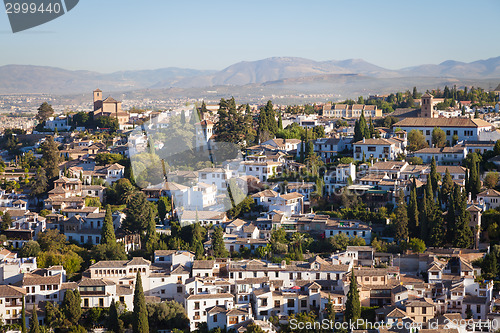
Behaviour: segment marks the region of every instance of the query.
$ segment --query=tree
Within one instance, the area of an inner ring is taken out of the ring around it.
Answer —
[[[112,213],[110,205],[106,205],[106,211],[102,229],[101,230],[101,244],[115,244],[116,242],[116,238],[114,230],[112,215]]]
[[[432,191],[433,195],[437,190],[438,188],[438,184],[440,180],[440,176],[437,172],[437,167],[435,159],[433,155],[431,162],[431,170],[429,175],[432,186]]]
[[[416,238],[411,238],[408,244],[409,248],[414,252],[418,253],[422,253],[425,252],[426,248],[425,243],[423,240]]]
[[[476,153],[469,154],[472,155],[470,163],[470,171],[468,185],[469,187],[467,191],[471,193],[472,199],[476,199],[477,194],[480,192],[481,187],[481,183],[479,177],[479,163],[478,158]]]
[[[264,333],[267,331],[265,331],[259,326],[254,323],[250,323],[247,327],[246,329],[246,333]]]
[[[34,257],[38,256],[38,255],[40,251],[40,246],[38,242],[33,240],[30,240],[24,244],[19,253],[19,256],[23,258]]]
[[[134,333],[149,333],[149,327],[147,310],[145,300],[140,272],[137,271],[135,288],[133,302],[133,318],[132,325]]]
[[[497,140],[495,144],[494,148],[493,152],[494,151],[495,156],[500,155],[500,140]]]
[[[171,203],[168,197],[162,196],[158,201],[158,214],[161,221],[164,221],[167,213],[170,212],[172,208]]]
[[[2,216],[1,231],[4,231],[10,228],[12,223],[12,219],[10,214],[8,211]]]
[[[408,208],[408,230],[410,234],[414,236],[419,234],[419,216],[417,196],[416,187],[416,181],[414,177],[413,180],[410,193],[410,198]]]
[[[441,148],[446,146],[446,135],[444,131],[441,128],[435,127],[432,132],[432,141],[431,141],[434,146],[437,147]]]
[[[62,311],[65,316],[65,318],[69,320],[73,325],[77,324],[81,316],[82,311],[81,308],[81,300],[80,295],[78,290],[74,291],[70,289],[66,290],[62,304]]]
[[[22,333],[26,333],[27,332],[26,325],[25,306],[25,298],[23,295],[22,300],[21,318],[21,329]]]
[[[497,172],[488,172],[484,179],[484,185],[488,188],[494,188],[497,186],[499,179],[499,173]]]
[[[54,111],[51,105],[46,102],[43,102],[37,110],[38,110],[38,112],[35,118],[41,123],[45,122],[46,120],[54,114]]]
[[[122,227],[126,232],[131,233],[141,233],[145,231],[149,225],[151,212],[150,205],[145,196],[143,192],[135,191],[130,197],[128,201],[125,209],[126,217],[123,222]]]
[[[52,136],[47,136],[45,141],[41,144],[42,156],[41,161],[46,173],[48,179],[51,180],[59,176],[59,164],[61,160],[60,154],[57,143],[54,141]]]
[[[424,135],[423,135],[421,131],[417,130],[414,129],[409,132],[408,137],[408,149],[411,151],[415,151],[428,147],[428,145]]]
[[[216,227],[212,238],[212,249],[215,257],[218,258],[226,258],[228,255],[227,250],[226,250],[223,238],[223,229],[220,227]]]
[[[470,214],[467,210],[467,203],[466,194],[461,192],[458,185],[456,185],[453,192],[453,203],[448,211],[448,214],[451,215],[447,222],[450,222],[453,216],[454,223],[453,234],[453,238],[452,242],[453,246],[460,248],[470,248],[473,243],[473,233],[469,225],[470,218]],[[454,211],[450,211],[451,208]]]
[[[30,325],[29,333],[41,333],[41,330],[39,324],[37,313],[37,307],[35,304],[33,307],[33,312]],[[48,322],[48,318],[46,318],[47,323]],[[24,324],[24,317],[23,319],[22,318]]]
[[[350,283],[350,287],[347,296],[344,315],[344,321],[349,322],[354,322],[361,317],[361,310],[358,287],[353,268],[351,271]]]
[[[441,193],[443,200],[443,202],[447,202],[448,197],[451,192],[452,192],[454,186],[454,182],[448,169],[447,167],[446,169],[441,188]]]
[[[396,230],[395,233],[396,239],[401,242],[402,241],[406,241],[408,238],[408,224],[407,207],[405,201],[403,190],[399,190],[399,194],[397,202],[397,206],[395,210],[395,222],[394,220]]]
[[[46,171],[40,167],[39,167],[37,171],[36,177],[34,181],[29,184],[31,184],[31,188],[30,195],[33,197],[39,197],[46,193],[48,190],[48,181]]]
[[[123,322],[119,317],[117,306],[114,300],[112,300],[109,310],[108,325],[108,329],[114,332],[115,333],[123,333],[124,331],[124,326]]]

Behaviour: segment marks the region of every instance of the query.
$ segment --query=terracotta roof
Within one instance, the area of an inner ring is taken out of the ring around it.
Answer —
[[[9,285],[0,285],[0,297],[21,297],[27,294],[24,288],[17,287]]]
[[[229,298],[233,299],[233,295],[228,293],[218,293],[214,294],[203,294],[191,295],[186,299],[189,300],[199,300],[208,299],[225,298]]]
[[[493,189],[488,189],[476,195],[479,197],[498,197],[500,196],[500,192]]]
[[[406,118],[393,125],[394,128],[401,127],[475,127],[473,128],[482,127],[489,127],[493,126],[493,125],[481,119],[459,118]]]

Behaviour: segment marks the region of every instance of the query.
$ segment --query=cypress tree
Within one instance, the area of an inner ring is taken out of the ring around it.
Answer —
[[[354,322],[361,317],[361,310],[358,287],[353,268],[351,271],[350,283],[350,287],[347,295],[346,306],[344,316],[344,321],[349,322],[349,321]]]
[[[435,160],[433,156],[431,162],[431,168],[430,177],[432,184],[432,188],[433,192],[438,190],[438,183],[440,179],[440,175],[437,172],[437,168]]]
[[[37,309],[35,304],[33,307],[33,314],[31,320],[29,333],[41,333],[41,332],[37,315]]]
[[[445,175],[443,179],[441,190],[442,197],[444,202],[448,202],[448,198],[451,192],[453,191],[454,183],[452,179],[451,175],[448,169],[449,168],[446,168]]]
[[[424,195],[422,201],[421,199],[419,214],[420,238],[421,239],[425,242],[427,239],[428,229],[428,216],[429,218],[427,203],[428,203],[427,194],[427,190],[424,190]]]
[[[111,208],[109,204],[106,207],[106,212],[101,233],[101,244],[115,244],[116,242],[116,238],[113,225]]]
[[[26,330],[26,325],[25,308],[25,298],[24,295],[22,299],[21,322],[21,329],[22,333],[26,333],[27,329]]]
[[[283,130],[282,118],[281,111],[278,116],[278,130]]]
[[[133,319],[132,324],[134,333],[149,333],[148,315],[145,300],[140,273],[141,272],[137,272],[133,303],[134,308],[133,311]]]
[[[66,290],[62,305],[62,310],[66,318],[73,324],[77,324],[81,316],[81,300],[80,295],[78,290],[74,291],[70,289]]]
[[[408,207],[408,223],[409,233],[414,237],[420,236],[419,231],[419,216],[417,196],[416,187],[416,183],[415,178],[413,178],[412,187],[411,187],[409,204]]]
[[[124,331],[123,322],[119,317],[117,306],[117,305],[113,299],[112,301],[109,310],[108,325],[108,329],[114,332],[115,333],[123,333]]]
[[[454,202],[453,206],[455,214],[454,215],[455,225],[453,239],[452,243],[454,247],[465,248],[470,248],[472,245],[474,236],[471,227],[469,226],[470,216],[469,212],[467,210],[467,202],[466,195],[462,194],[458,186],[455,186],[454,192],[453,194],[454,198]]]
[[[399,190],[397,205],[395,212],[396,219],[395,223],[396,231],[396,238],[399,242],[408,240],[408,221],[407,208],[404,197],[404,194],[402,190]]]

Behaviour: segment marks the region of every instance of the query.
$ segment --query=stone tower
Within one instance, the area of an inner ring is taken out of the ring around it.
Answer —
[[[436,118],[437,116],[435,110],[434,112],[433,103],[433,97],[430,93],[425,93],[421,98],[421,104],[420,117],[427,118]]]
[[[98,110],[98,109],[102,108],[102,91],[99,89],[97,89],[93,91],[93,95],[94,111]]]

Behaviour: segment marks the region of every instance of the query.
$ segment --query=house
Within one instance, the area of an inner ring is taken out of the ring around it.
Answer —
[[[424,148],[414,152],[413,156],[421,158],[424,163],[431,163],[433,157],[438,165],[460,165],[466,157],[468,150],[464,147],[460,147],[454,146],[456,147],[430,148]]]
[[[246,175],[253,176],[257,178],[261,181],[266,181],[270,178],[274,177],[281,173],[282,167],[282,163],[278,162],[272,162],[268,161],[264,162],[258,162],[244,161],[244,172]]]
[[[187,316],[190,321],[190,330],[196,330],[201,323],[207,322],[208,318],[208,311],[213,310],[214,307],[219,306],[223,306],[226,308],[232,308],[234,301],[234,296],[229,293],[216,293],[212,294],[204,294],[190,295],[185,299],[184,304]],[[248,315],[241,315],[236,318],[236,323],[246,320]],[[212,312],[211,319],[213,325],[214,319],[218,322],[218,318],[214,316]]]
[[[328,220],[324,228],[325,233],[325,237],[333,237],[338,234],[344,233],[346,235],[350,238],[358,237],[364,239],[366,244],[371,244],[371,234],[372,228],[364,223],[359,221],[339,220]]]
[[[114,282],[100,278],[98,279],[84,278],[77,283],[81,299],[81,307],[86,309],[100,307],[100,308],[109,307],[113,301],[119,304],[125,305],[127,309],[133,309],[133,305],[134,287],[131,285],[118,285]]]
[[[427,324],[428,320],[434,318],[436,314],[435,306],[433,301],[428,299],[418,299],[416,300],[410,300],[406,302],[405,307],[405,311],[409,317],[414,321],[418,323]]]
[[[22,315],[22,301],[26,294],[26,290],[20,287],[9,285],[0,285],[0,316],[5,324],[20,324],[21,319]]]
[[[334,158],[340,153],[351,149],[352,147],[351,143],[352,139],[343,137],[337,138],[319,138],[313,141],[313,150],[325,163],[329,163],[334,162]],[[297,150],[297,155],[301,154],[305,147],[299,146]]]
[[[301,141],[300,139],[284,139],[278,138],[276,139],[271,139],[260,144],[264,145],[268,145],[274,147],[279,150],[285,152],[287,152],[296,151]]]
[[[419,130],[425,137],[425,138],[430,147],[432,143],[432,132],[434,128],[441,128],[445,133],[447,142],[450,143],[454,141],[453,136],[456,136],[457,141],[478,141],[480,133],[484,132],[488,132],[492,130],[492,125],[484,120],[478,118],[469,119],[471,118],[406,118],[393,125],[393,128],[400,128],[408,133],[412,130]]]
[[[354,151],[353,156],[356,160],[369,159],[382,159],[395,160],[398,155],[405,152],[404,147],[401,141],[394,139],[384,139],[380,138],[368,139],[363,138],[363,140],[353,143],[353,147]]]
[[[480,205],[485,205],[487,211],[489,209],[494,209],[500,206],[500,192],[493,189],[488,189],[486,190],[481,192],[477,194],[477,199]]]
[[[293,192],[274,197],[270,197],[267,208],[270,212],[274,210],[283,212],[284,216],[290,216],[294,214],[299,214],[303,213],[304,197],[301,193]],[[263,206],[266,207],[265,203]]]
[[[334,104],[328,103],[323,106],[323,116],[327,117],[338,118],[359,118],[363,112],[365,117],[382,117],[382,110],[378,109],[376,105],[370,105],[356,104],[352,105],[344,104]]]
[[[188,225],[197,222],[204,226],[211,224],[214,225],[219,225],[224,223],[228,220],[225,212],[209,211],[198,211],[184,210],[180,215],[180,221],[182,226]]]

